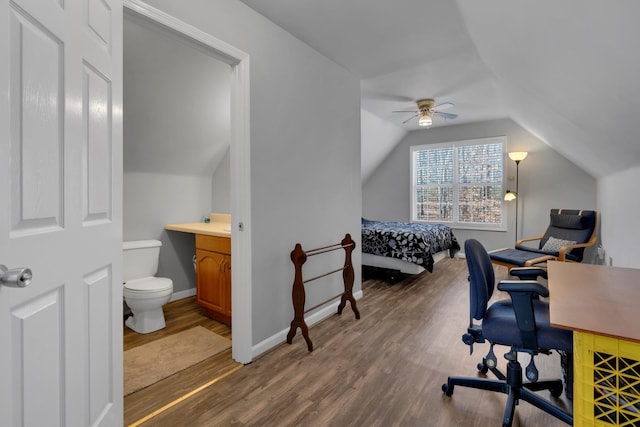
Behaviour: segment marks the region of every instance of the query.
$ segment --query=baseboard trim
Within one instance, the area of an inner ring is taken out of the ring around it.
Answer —
[[[173,293],[170,299],[170,302],[190,297],[196,295],[196,287]]]
[[[280,344],[286,341],[286,337],[289,331],[288,327],[262,341],[252,347],[252,359]],[[335,314],[337,310],[340,300],[336,300],[311,312],[305,316],[305,323],[310,327],[319,322]],[[196,288],[191,288],[185,290],[173,293],[170,301],[174,301],[190,297],[196,295]],[[302,340],[305,347],[306,345],[299,329],[298,329],[294,338],[294,344],[297,340]],[[361,289],[360,291],[354,293],[354,297],[357,301],[363,297],[363,293]],[[350,305],[348,303],[344,313],[348,315]]]
[[[282,343],[286,341],[286,337],[289,331],[289,327],[271,336],[252,347],[252,359]],[[317,309],[305,316],[305,323],[309,327],[335,314],[337,310],[340,300],[335,301]],[[300,343],[297,341],[302,340],[302,344],[306,349],[306,345],[298,327],[294,339],[293,344]],[[358,300],[362,298],[363,294],[362,289],[354,294],[354,298]],[[342,314],[350,315],[348,307]],[[346,307],[350,306],[349,302]]]

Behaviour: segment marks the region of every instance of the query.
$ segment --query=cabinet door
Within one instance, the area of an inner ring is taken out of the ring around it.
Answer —
[[[230,306],[227,305],[230,298],[230,283],[230,258],[228,255],[196,249],[197,267],[197,302],[204,308],[206,313],[212,317],[225,322],[230,323]]]

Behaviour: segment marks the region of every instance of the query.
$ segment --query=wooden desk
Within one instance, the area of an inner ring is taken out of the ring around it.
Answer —
[[[574,393],[573,412],[574,426],[605,427],[616,425],[640,425],[640,318],[637,313],[640,297],[640,270],[560,262],[548,262],[548,272],[550,321],[553,326],[573,330]]]
[[[634,341],[640,342],[640,317],[637,312],[640,302],[640,269],[621,268],[553,261],[548,263],[548,283],[550,294],[550,317],[551,325],[556,327]]]

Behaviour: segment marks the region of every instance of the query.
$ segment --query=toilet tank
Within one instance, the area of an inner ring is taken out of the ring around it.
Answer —
[[[163,244],[157,240],[142,240],[138,241],[127,241],[123,242],[123,283],[135,279],[154,276],[157,272],[160,248]]]

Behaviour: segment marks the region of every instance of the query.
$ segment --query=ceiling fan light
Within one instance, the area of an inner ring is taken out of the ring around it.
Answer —
[[[431,117],[427,114],[423,114],[420,118],[418,122],[418,125],[422,127],[426,127],[431,126],[433,122],[432,121]]]

